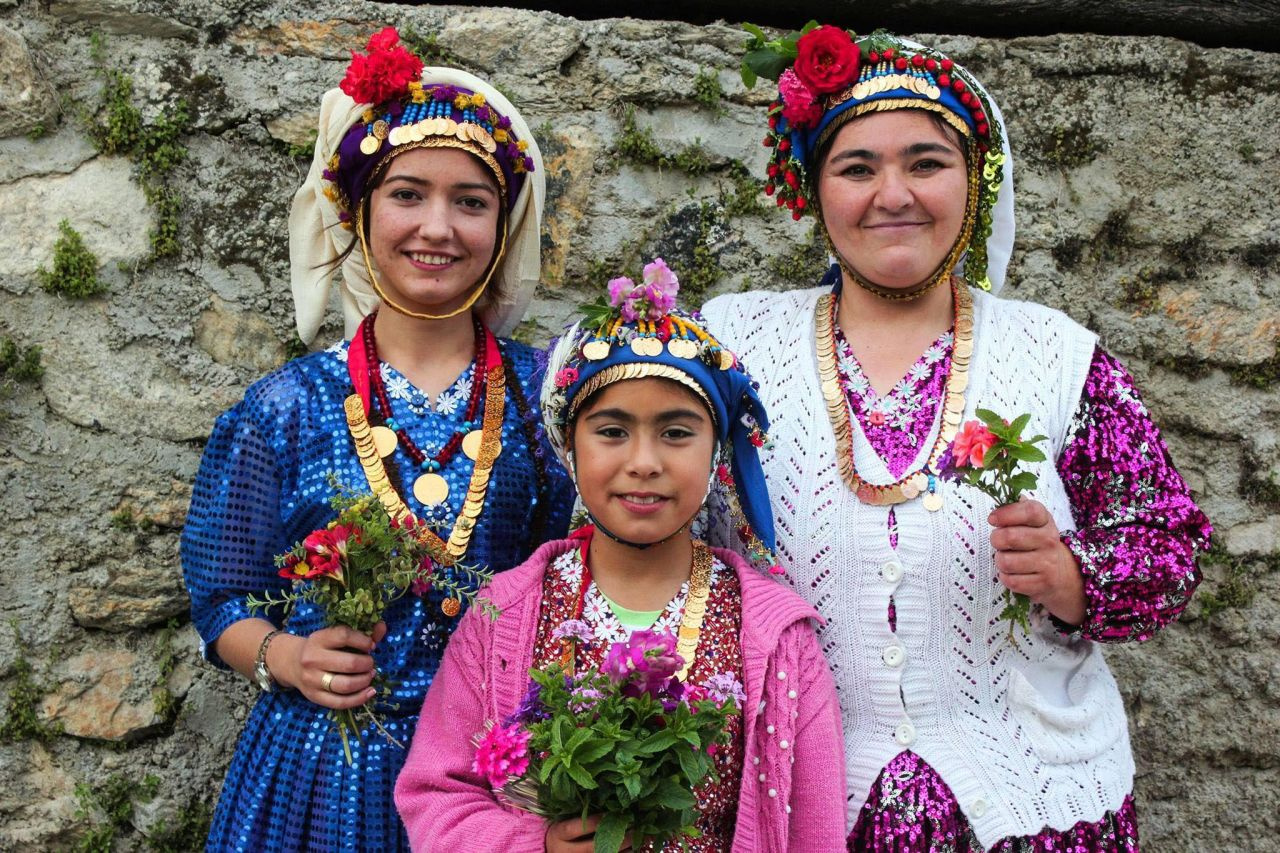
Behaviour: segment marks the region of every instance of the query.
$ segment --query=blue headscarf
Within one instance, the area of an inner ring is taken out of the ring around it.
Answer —
[[[615,296],[613,308],[599,304],[590,307],[593,316],[574,325],[553,348],[542,391],[543,418],[551,445],[567,465],[567,436],[580,407],[598,391],[618,381],[643,378],[663,378],[688,388],[704,402],[713,417],[716,437],[728,463],[728,472],[721,471],[720,480],[731,487],[747,527],[748,550],[768,552],[751,554],[756,560],[767,559],[772,569],[775,538],[773,519],[758,451],[767,441],[768,418],[754,383],[736,357],[707,332],[699,318],[674,308],[675,277],[659,258],[645,268],[645,281],[636,286],[628,279],[614,279],[609,288]],[[751,539],[759,540],[753,549]]]

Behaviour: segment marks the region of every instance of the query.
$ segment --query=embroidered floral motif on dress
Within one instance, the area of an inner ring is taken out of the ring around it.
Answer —
[[[902,379],[884,397],[876,394],[842,331],[837,326],[835,333],[837,360],[841,383],[852,412],[872,446],[885,462],[894,478],[901,476],[917,458],[920,448],[929,437],[942,396],[954,339],[951,331],[944,332],[921,356]]]
[[[593,581],[585,593],[582,618],[591,627],[594,639],[605,643],[626,642],[632,631],[621,623]],[[653,625],[651,630],[677,633],[688,594],[688,583],[684,582]],[[559,572],[561,581],[574,586],[580,584],[583,568],[579,551],[575,549],[560,556],[553,565],[554,570]],[[713,591],[723,564],[714,559],[709,583]]]

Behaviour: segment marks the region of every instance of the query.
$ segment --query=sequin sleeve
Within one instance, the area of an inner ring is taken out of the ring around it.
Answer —
[[[225,666],[214,651],[214,642],[229,625],[252,616],[245,601],[246,594],[285,588],[288,582],[278,576],[272,558],[287,545],[279,513],[283,492],[295,478],[286,470],[292,454],[280,451],[281,425],[290,422],[289,407],[279,405],[287,394],[285,377],[274,374],[251,388],[244,400],[218,418],[205,449],[195,483],[181,544],[181,561],[190,598],[194,624],[201,637],[205,658],[219,666]]]
[[[1167,449],[1126,368],[1100,348],[1096,350],[1058,467],[1071,503],[1077,530],[1064,534],[1063,541],[1079,561],[1084,577],[1088,611],[1080,630],[1085,638],[1102,642],[1143,641],[1180,615],[1201,578],[1195,556],[1206,547],[1212,527],[1190,496],[1186,483],[1175,469]]]

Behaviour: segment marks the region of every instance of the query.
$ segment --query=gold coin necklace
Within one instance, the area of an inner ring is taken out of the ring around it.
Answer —
[[[347,398],[344,404],[349,430],[371,489],[394,519],[402,521],[414,515],[390,482],[383,459],[402,445],[421,473],[411,487],[419,502],[430,507],[444,504],[449,494],[448,482],[438,473],[460,449],[475,462],[466,496],[447,542],[424,524],[415,528],[437,562],[448,567],[464,554],[483,505],[493,465],[501,451],[501,432],[505,410],[506,378],[495,336],[476,320],[476,352],[471,391],[461,430],[456,431],[439,453],[431,457],[421,451],[392,416],[390,404],[381,375],[373,329],[374,313],[365,318],[348,351],[348,368],[356,393]],[[376,413],[385,423],[370,426],[369,413]],[[482,418],[477,422],[481,396],[484,400]]]
[[[965,391],[968,386],[968,372],[973,350],[973,302],[968,286],[954,276],[951,281],[954,309],[954,342],[950,369],[946,379],[940,411],[941,421],[937,438],[923,466],[886,485],[870,484],[856,470],[852,443],[853,429],[849,402],[843,391],[834,335],[836,307],[836,297],[830,294],[820,297],[815,310],[816,350],[822,392],[835,437],[838,468],[844,482],[863,503],[880,506],[899,504],[922,496],[923,506],[932,513],[940,510],[944,502],[938,489],[939,461],[958,431],[965,407]]]
[[[700,540],[694,540],[692,562],[687,594],[677,635],[676,652],[684,661],[676,676],[681,682],[686,681],[695,656],[706,611],[713,557],[708,546]],[[587,560],[589,539],[581,543],[580,561],[583,567],[573,619],[581,619],[584,611],[586,595],[592,581],[592,577]],[[576,643],[565,638],[562,642],[562,663],[566,672],[574,673]]]
[[[371,427],[376,448],[381,458],[389,457],[400,444],[422,473],[413,481],[412,490],[415,498],[425,506],[435,506],[445,503],[449,494],[449,483],[440,473],[460,448],[473,462],[478,456],[481,438],[477,415],[482,394],[486,363],[485,329],[478,319],[474,320],[475,332],[475,368],[462,426],[451,436],[438,453],[429,456],[414,443],[405,430],[394,418],[378,361],[373,321],[376,312],[362,322],[359,337],[366,356],[372,406],[386,425]]]

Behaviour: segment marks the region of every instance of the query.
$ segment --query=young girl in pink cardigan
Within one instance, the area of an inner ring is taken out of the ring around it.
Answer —
[[[645,282],[611,281],[612,315],[572,328],[552,354],[543,391],[543,416],[552,445],[573,475],[591,522],[568,539],[546,543],[522,566],[497,575],[487,595],[502,613],[495,621],[477,609],[467,613],[454,633],[427,700],[394,796],[414,850],[590,851],[592,820],[553,823],[502,804],[473,764],[475,736],[514,713],[529,684],[528,670],[560,661],[563,645],[551,635],[564,621],[582,620],[591,627],[593,641],[577,645],[576,666],[600,666],[611,642],[625,640],[634,629],[666,630],[680,638],[676,651],[689,664],[683,677],[688,684],[712,684],[738,694],[742,714],[729,717],[729,743],[714,755],[718,781],[698,786],[700,838],[684,839],[685,849],[700,851],[843,851],[845,803],[840,722],[834,684],[812,629],[818,613],[797,595],[732,552],[709,548],[692,538],[690,526],[715,480],[725,485],[749,550],[762,557],[772,554],[773,526],[757,452],[768,424],[749,377],[734,358],[691,317],[674,309],[675,277],[659,259],[645,268]]]

